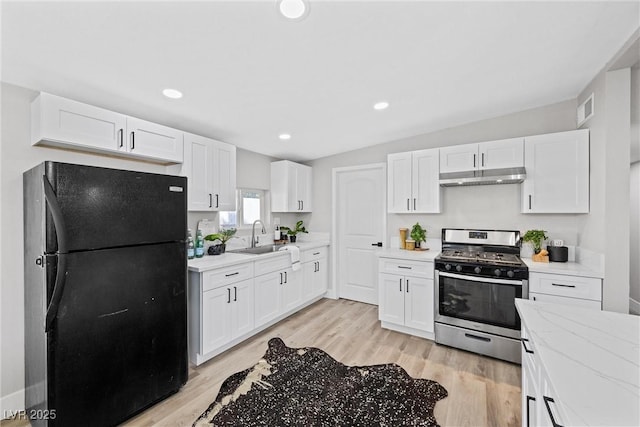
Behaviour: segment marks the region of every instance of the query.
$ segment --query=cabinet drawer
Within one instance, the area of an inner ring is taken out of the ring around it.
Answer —
[[[255,276],[258,276],[272,272],[285,269],[291,267],[291,255],[287,252],[278,255],[267,259],[261,260],[256,261],[254,269],[255,273]]]
[[[328,247],[321,247],[313,249],[306,250],[301,252],[301,262],[303,263],[307,262],[316,261],[322,258],[326,258],[328,253]]]
[[[592,300],[576,298],[565,297],[561,296],[544,294],[529,292],[529,299],[535,301],[555,303],[567,305],[576,306],[598,310],[601,310],[601,302],[596,300]]]
[[[601,279],[595,278],[550,274],[530,273],[529,291],[532,293],[539,293],[567,297],[601,301],[602,290],[601,289]]]
[[[433,278],[434,274],[434,265],[432,262],[412,261],[408,261],[395,259],[379,258],[379,272],[384,273],[399,274],[418,277]]]
[[[252,261],[245,263],[232,266],[209,271],[203,273],[203,292],[223,286],[249,279],[253,277],[254,270]]]

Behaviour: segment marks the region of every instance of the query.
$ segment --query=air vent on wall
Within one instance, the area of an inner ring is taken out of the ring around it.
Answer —
[[[594,94],[592,93],[583,103],[578,106],[577,113],[577,126],[578,128],[587,121],[594,115]]]

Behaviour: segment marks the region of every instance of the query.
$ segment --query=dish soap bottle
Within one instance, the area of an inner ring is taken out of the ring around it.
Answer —
[[[195,257],[198,258],[202,258],[204,255],[204,240],[201,229],[197,229],[196,235],[195,248]]]
[[[274,237],[274,241],[280,241],[281,239],[281,234],[279,225],[276,225],[275,228]]]
[[[193,259],[195,255],[195,248],[194,241],[192,235],[191,229],[188,229],[187,244],[187,258],[189,259]]]

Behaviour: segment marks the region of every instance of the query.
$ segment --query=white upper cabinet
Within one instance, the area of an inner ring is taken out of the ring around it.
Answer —
[[[236,147],[232,145],[196,135],[185,133],[184,161],[182,171],[183,175],[187,176],[189,185],[188,198],[188,211],[233,211],[236,207],[235,191],[236,187]]]
[[[533,136],[525,138],[525,164],[527,176],[522,185],[522,213],[589,213],[589,130],[580,130]]]
[[[126,116],[115,112],[45,93],[41,93],[31,104],[31,141],[34,145],[43,142],[53,145],[62,145],[116,152],[120,149],[125,149]]]
[[[510,168],[521,167],[524,165],[524,138],[513,138],[509,139],[470,144],[452,146],[440,148],[440,172],[446,173],[472,171],[477,170]]]
[[[131,117],[127,117],[126,121],[127,125],[125,149],[128,153],[138,157],[164,160],[179,163],[183,162],[183,132],[158,124]]]
[[[183,163],[183,132],[175,129],[142,120],[104,109],[42,92],[31,104],[31,134],[32,144],[39,144],[63,147],[94,152],[99,152],[127,157],[134,157],[161,163]]]
[[[285,160],[271,163],[271,208],[272,212],[312,212],[312,168],[308,166]]]
[[[439,160],[439,149],[429,149],[403,153],[396,153],[388,155],[388,169],[387,173],[388,187],[388,213],[440,213]]]

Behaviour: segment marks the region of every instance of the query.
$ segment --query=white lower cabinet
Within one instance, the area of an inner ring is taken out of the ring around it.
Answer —
[[[322,297],[327,290],[328,278],[326,261],[328,247],[301,252],[302,268],[293,272],[289,252],[263,258],[247,256],[247,262],[220,268],[215,268],[201,272],[189,271],[188,311],[189,329],[189,353],[192,363],[199,365],[282,319],[292,314]]]
[[[522,337],[522,406],[521,421],[523,427],[543,426],[547,427],[564,425],[562,421],[562,417],[560,413],[560,407],[561,403],[553,390],[536,352],[535,342],[530,339],[530,336],[524,324],[521,331]]]
[[[434,339],[434,294],[433,263],[387,259],[381,258],[379,262],[379,317],[383,327],[431,339]],[[408,271],[404,274],[394,274],[387,271]]]
[[[529,273],[529,299],[535,301],[548,302],[585,307],[597,310],[601,310],[602,290],[602,280],[599,278],[532,272]]]
[[[253,279],[247,280],[207,291],[203,293],[202,313],[203,317],[202,330],[203,352],[207,353],[252,330],[254,326],[254,308]]]

